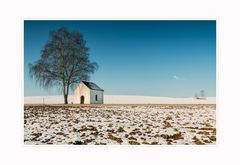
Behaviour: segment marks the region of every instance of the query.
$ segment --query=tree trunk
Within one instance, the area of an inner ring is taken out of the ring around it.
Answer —
[[[68,104],[68,95],[66,94],[64,94],[64,104]]]
[[[68,104],[68,92],[66,92],[66,88],[64,83],[63,91],[64,97],[64,104]]]

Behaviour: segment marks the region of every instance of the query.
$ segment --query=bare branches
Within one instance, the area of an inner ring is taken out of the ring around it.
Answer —
[[[78,32],[70,32],[65,28],[61,28],[56,31],[52,31],[49,33],[50,39],[45,45],[41,53],[41,58],[37,62],[33,64],[29,64],[30,73],[31,77],[35,79],[37,83],[44,88],[48,88],[54,86],[59,86],[63,89],[64,99],[68,95],[69,87],[73,87],[75,84],[80,82],[80,81],[89,79],[89,75],[94,73],[98,68],[97,63],[90,62],[89,57],[89,48],[86,47],[86,42],[83,38],[82,34]],[[67,103],[67,99],[65,99],[65,103]]]

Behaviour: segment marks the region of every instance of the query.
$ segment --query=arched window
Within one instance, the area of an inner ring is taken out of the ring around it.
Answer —
[[[98,101],[98,98],[96,94],[95,96],[95,100]]]

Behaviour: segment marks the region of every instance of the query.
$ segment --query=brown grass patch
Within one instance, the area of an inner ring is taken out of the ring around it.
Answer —
[[[138,140],[132,136],[128,137],[129,140],[136,140],[134,141]]]
[[[120,126],[117,130],[117,132],[125,132],[125,130],[121,127]]]
[[[212,141],[216,142],[216,136],[208,136],[208,138]]]
[[[177,133],[172,135],[162,134],[159,136],[161,137],[167,141],[169,145],[170,144],[172,144],[170,143],[174,141],[172,140],[176,140],[183,139],[182,134],[183,133],[179,132]]]
[[[166,120],[162,123],[164,123],[164,125],[163,129],[169,128],[173,126]]]
[[[172,117],[171,116],[167,116],[166,119],[167,120],[172,120]]]
[[[128,144],[135,145],[139,145],[141,144],[136,141],[132,140],[128,142],[130,143]]]
[[[159,143],[155,141],[150,144],[152,145],[157,145]]]
[[[33,133],[30,135],[34,136],[34,139],[38,138],[43,134],[41,133]]]
[[[134,135],[138,134],[140,137],[142,134],[142,133],[139,128],[136,128],[130,132],[129,135]]]
[[[121,144],[123,142],[121,138],[115,137],[117,136],[112,135],[112,133],[108,133],[108,139],[114,140],[115,141]]]
[[[193,138],[193,142],[198,145],[203,145],[205,144],[201,142],[200,139],[198,139],[195,135]]]
[[[56,135],[60,135],[65,136],[67,135],[61,132],[57,132],[59,133],[56,133]]]
[[[146,141],[143,141],[142,144],[144,144],[148,145],[150,144]]]

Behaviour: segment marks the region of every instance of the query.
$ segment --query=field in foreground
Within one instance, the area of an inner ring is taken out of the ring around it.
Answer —
[[[24,105],[24,144],[69,144],[82,145],[89,144],[93,145],[118,144],[128,145],[141,144],[156,144],[154,145],[177,144],[183,145],[192,144],[216,144],[216,116],[215,105],[176,105],[104,105],[82,106],[72,106],[54,105],[50,106],[32,105]]]

